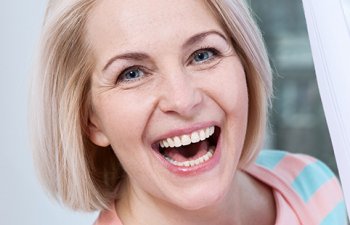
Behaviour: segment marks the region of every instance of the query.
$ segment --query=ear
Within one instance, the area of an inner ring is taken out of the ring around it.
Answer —
[[[100,126],[101,128],[98,118],[92,113],[90,114],[93,114],[89,116],[89,122],[88,126],[89,132],[89,137],[92,142],[96,145],[102,147],[106,147],[110,145],[109,139],[108,138],[101,129]]]

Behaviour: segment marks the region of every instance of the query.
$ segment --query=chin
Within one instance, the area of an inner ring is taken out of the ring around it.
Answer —
[[[220,182],[219,179],[213,179],[208,181],[196,184],[190,187],[184,187],[178,195],[179,196],[171,196],[176,198],[172,200],[174,200],[177,206],[183,210],[192,211],[204,210],[208,208],[217,206],[223,203],[227,197],[232,182]]]

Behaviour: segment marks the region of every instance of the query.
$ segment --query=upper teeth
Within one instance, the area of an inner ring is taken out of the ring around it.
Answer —
[[[205,128],[197,131],[195,131],[190,134],[186,134],[184,135],[171,137],[160,141],[160,145],[162,148],[175,147],[185,146],[190,144],[192,143],[196,143],[200,141],[202,141],[208,138],[212,135],[213,135],[215,130],[214,126],[210,126],[212,127]]]

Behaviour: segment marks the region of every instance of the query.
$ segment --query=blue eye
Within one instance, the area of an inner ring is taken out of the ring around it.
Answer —
[[[197,63],[202,63],[212,59],[215,55],[215,52],[212,50],[206,49],[208,50],[200,50],[194,53],[193,58],[194,62]]]
[[[139,68],[137,67],[133,67],[135,68],[129,68],[123,71],[118,78],[118,81],[125,82],[138,80],[139,79],[145,75],[143,71]]]

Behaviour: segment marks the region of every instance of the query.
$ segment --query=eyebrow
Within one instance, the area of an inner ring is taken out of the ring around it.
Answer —
[[[146,59],[150,59],[150,58],[146,53],[138,52],[129,52],[131,53],[127,53],[119,55],[112,57],[104,67],[103,70],[104,71],[115,61],[121,59],[128,60],[132,60],[141,61]]]
[[[188,39],[183,45],[183,46],[181,47],[186,48],[196,43],[200,42],[208,36],[211,35],[217,35],[224,39],[226,42],[227,40],[227,39],[224,35],[217,31],[213,30],[209,31],[197,34]]]
[[[107,63],[104,67],[103,70],[104,71],[115,61],[120,59],[129,60],[133,60],[137,61],[148,60],[151,58],[148,54],[141,52],[128,52],[130,53],[126,53],[112,57]],[[182,46],[183,49],[187,48],[192,45],[196,43],[200,42],[208,36],[211,35],[217,35],[224,39],[226,42],[227,40],[227,39],[224,35],[217,31],[213,30],[205,32],[203,32],[195,35],[189,38]]]

